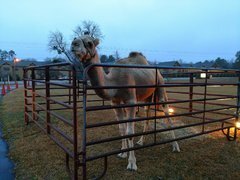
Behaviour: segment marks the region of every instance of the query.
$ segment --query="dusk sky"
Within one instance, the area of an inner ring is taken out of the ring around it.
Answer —
[[[193,62],[216,59],[218,57],[224,58],[228,60],[235,59],[235,54],[240,48],[240,0],[83,0],[0,0],[0,49],[9,51],[14,50],[19,58],[34,58],[38,60],[43,60],[48,57],[55,57],[56,53],[50,53],[47,46],[48,42],[49,33],[57,30],[63,33],[69,44],[73,38],[73,31],[75,27],[85,20],[91,20],[98,24],[104,35],[104,38],[100,45],[100,54],[112,54],[117,50],[122,58],[127,56],[130,51],[140,51],[151,61],[166,61],[182,59],[185,62]]]

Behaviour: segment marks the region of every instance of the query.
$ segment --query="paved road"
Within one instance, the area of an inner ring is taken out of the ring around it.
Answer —
[[[15,179],[15,177],[13,173],[14,164],[12,162],[8,157],[8,146],[6,142],[5,140],[4,142],[3,135],[1,129],[1,118],[0,121],[0,179],[3,180],[11,180]],[[1,102],[1,95],[0,97],[0,104]],[[1,108],[0,110],[1,112]]]
[[[1,128],[0,130],[0,179],[3,180],[10,180],[14,179],[14,174],[12,173],[14,166],[12,162],[12,160],[11,162],[7,155],[8,153],[8,148],[7,143],[3,140],[2,135]]]

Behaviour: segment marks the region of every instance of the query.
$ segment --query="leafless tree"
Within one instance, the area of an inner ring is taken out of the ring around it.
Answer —
[[[73,57],[72,57],[70,52],[67,48],[67,44],[62,33],[58,31],[54,32],[50,32],[49,39],[49,41],[48,46],[50,51],[57,51],[58,54],[62,54],[66,55],[66,56],[71,62]]]
[[[50,51],[57,51],[58,54],[64,54],[70,62],[76,65],[77,68],[78,66],[80,70],[83,69],[82,65],[71,52],[67,47],[67,44],[62,33],[58,31],[54,32],[51,32],[49,36],[49,41],[48,46]]]
[[[92,37],[95,38],[103,39],[103,35],[100,28],[95,22],[91,21],[82,21],[82,24],[77,26],[74,31],[74,34],[78,37],[79,37],[87,33],[88,34]]]
[[[50,32],[49,39],[49,41],[48,46],[50,51],[57,51],[59,55],[60,54],[65,53],[67,44],[66,41],[65,41],[62,33],[58,31],[54,32]]]

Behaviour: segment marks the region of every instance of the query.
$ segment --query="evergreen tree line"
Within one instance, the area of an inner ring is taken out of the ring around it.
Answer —
[[[0,49],[0,62],[1,60],[6,61],[12,61],[13,59],[16,55],[16,53],[12,50],[9,51]]]
[[[201,61],[194,63],[189,63],[191,66],[196,67],[211,67],[229,69],[240,69],[240,51],[238,51],[235,55],[235,60],[229,61],[223,58],[221,58],[219,57],[214,60],[209,60]],[[118,52],[116,51],[114,55],[106,55],[104,54],[100,56],[100,59],[101,63],[113,63],[117,60],[120,59]],[[0,49],[0,62],[1,60],[8,61],[12,61],[16,54],[13,50],[8,51]],[[66,61],[62,58],[46,58],[45,61],[49,61],[51,63],[63,62]],[[180,65],[186,65],[186,63],[182,63],[181,60],[179,61]],[[150,64],[155,64],[156,63],[150,62]],[[36,60],[34,59],[28,59],[31,60]]]
[[[235,56],[236,57],[235,60],[229,61],[223,58],[221,58],[219,57],[214,60],[209,60],[201,61],[194,63],[182,63],[182,60],[177,61],[180,63],[181,67],[182,66],[186,65],[194,67],[206,67],[229,69],[240,69],[240,51],[238,51]],[[101,63],[113,63],[120,58],[117,51],[116,52],[114,55],[108,55],[110,56],[105,55],[101,55],[100,58]],[[158,62],[154,61],[156,62],[149,62],[149,63],[154,65],[155,63],[157,66]]]
[[[200,61],[194,64],[191,65],[194,66],[194,65],[198,67],[199,66],[204,65],[202,66],[210,67],[210,66],[215,68],[232,69],[240,69],[240,51],[238,51],[235,56],[236,57],[235,60],[229,61],[225,59],[218,57],[218,58],[214,60],[210,60]]]

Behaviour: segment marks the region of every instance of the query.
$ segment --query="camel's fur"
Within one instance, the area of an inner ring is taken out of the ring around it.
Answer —
[[[121,68],[111,68],[108,74],[105,73],[102,67],[92,67],[88,72],[88,76],[93,86],[110,86],[143,85],[154,85],[156,80],[156,71],[152,69],[147,69],[141,68],[137,69]],[[121,89],[95,89],[96,93],[100,98],[111,100],[113,105],[126,104],[135,104],[139,101],[146,102],[151,102],[154,92],[158,95],[160,101],[167,101],[166,91],[162,88],[128,88],[124,89],[120,88]],[[88,35],[85,35],[81,37],[73,40],[71,48],[72,51],[79,59],[85,66],[96,63],[100,63],[96,47],[99,43],[99,40],[93,38]],[[131,52],[128,57],[117,61],[116,64],[134,64],[147,65],[148,63],[145,57],[141,53]],[[114,110],[117,118],[117,120],[131,119],[135,118],[136,107],[130,107],[126,108],[118,108]],[[127,135],[134,134],[134,122],[129,122],[125,124],[119,124],[119,128],[121,136]],[[137,170],[136,160],[135,156],[134,151],[130,151],[129,156],[127,169],[133,170]],[[133,137],[128,139],[122,139],[122,149],[127,149],[127,142],[130,149],[134,146],[133,141]],[[163,84],[164,82],[161,75],[158,71],[157,74],[158,84]],[[180,151],[179,147],[177,142],[173,142],[173,150]],[[117,156],[126,157],[128,153],[121,153]],[[163,110],[168,116],[168,105]],[[171,131],[173,139],[175,137],[174,133],[175,132]],[[144,132],[147,128],[147,123],[146,126],[144,124]],[[168,118],[170,125],[172,119]]]

